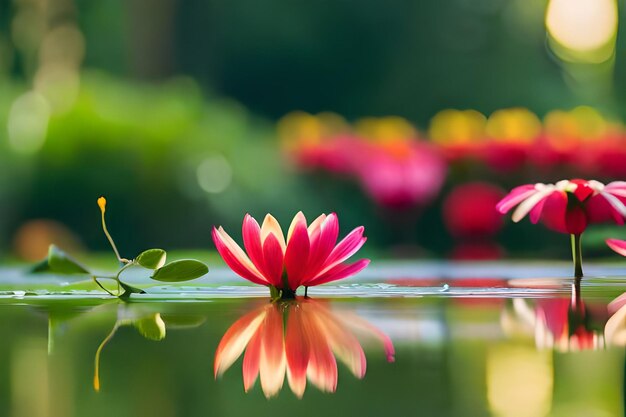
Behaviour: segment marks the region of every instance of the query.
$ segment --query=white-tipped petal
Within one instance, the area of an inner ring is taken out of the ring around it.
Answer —
[[[266,238],[270,233],[274,235],[277,239],[284,253],[286,246],[285,238],[279,223],[271,214],[267,214],[265,218],[261,227],[261,242],[264,243]]]
[[[550,185],[545,187],[536,193],[532,195],[522,202],[520,204],[515,210],[512,215],[513,222],[519,222],[523,218],[541,201],[546,198],[555,191],[557,187]]]
[[[291,238],[291,237],[296,226],[299,222],[303,222],[305,226],[305,228],[307,224],[306,219],[302,211],[299,211],[294,217],[292,221],[288,230],[287,239],[287,244]]]

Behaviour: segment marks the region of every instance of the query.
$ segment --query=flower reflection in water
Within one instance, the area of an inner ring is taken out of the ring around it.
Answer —
[[[297,397],[302,398],[308,380],[319,389],[325,392],[334,392],[337,386],[338,372],[336,358],[343,362],[357,378],[364,378],[366,371],[366,357],[357,335],[377,340],[382,343],[388,361],[393,362],[395,353],[393,345],[389,337],[358,316],[345,312],[340,315],[333,312],[326,303],[306,298],[267,304],[243,316],[228,329],[220,342],[215,355],[214,370],[216,378],[220,376],[245,352],[242,365],[244,388],[247,393],[253,386],[258,376],[263,392],[267,398],[277,395],[282,387],[286,375],[289,386]]]
[[[502,317],[502,325],[505,331],[510,334],[517,330],[527,334],[533,334],[537,348],[542,349],[551,349],[562,352],[600,349],[605,347],[605,339],[603,331],[603,325],[606,318],[606,309],[604,305],[599,308],[593,308],[594,311],[585,304],[580,296],[580,289],[574,284],[571,298],[557,298],[539,299],[534,302],[523,298],[514,299],[512,303],[512,311],[505,311]]]

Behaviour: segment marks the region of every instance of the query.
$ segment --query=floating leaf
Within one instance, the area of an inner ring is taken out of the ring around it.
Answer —
[[[183,260],[178,260],[170,263],[156,270],[152,276],[152,279],[164,282],[177,282],[191,280],[205,275],[208,271],[208,267],[203,263],[199,261],[190,259],[185,259]]]
[[[138,294],[146,294],[144,293],[146,292],[141,289],[131,286],[120,281],[119,283],[120,285],[123,289],[123,293],[118,296],[122,299],[126,299],[129,298],[131,294],[135,293]]]
[[[191,315],[169,314],[162,314],[161,317],[166,324],[168,328],[182,329],[187,328],[192,328],[197,327],[201,325],[206,321],[206,317],[201,315]]]
[[[52,244],[49,248],[47,263],[49,268],[44,269],[40,263],[32,270],[35,272],[50,272],[62,274],[89,274],[89,271],[78,262],[61,250],[56,245]]]
[[[30,267],[29,271],[32,273],[39,273],[50,272],[50,268],[48,263],[48,259],[47,258],[40,261]]]
[[[143,252],[136,257],[135,261],[140,265],[148,269],[156,269],[160,268],[165,264],[166,258],[166,252],[161,249],[150,249]]]
[[[132,323],[135,327],[143,337],[150,340],[159,341],[165,338],[166,334],[166,327],[164,322],[160,315],[157,313],[152,316],[146,317]]]

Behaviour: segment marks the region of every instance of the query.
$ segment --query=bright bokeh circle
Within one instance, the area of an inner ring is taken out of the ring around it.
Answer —
[[[577,52],[590,52],[602,47],[614,39],[617,31],[618,20],[617,5],[615,0],[551,0],[548,6],[546,14],[546,27],[552,37],[564,47]]]

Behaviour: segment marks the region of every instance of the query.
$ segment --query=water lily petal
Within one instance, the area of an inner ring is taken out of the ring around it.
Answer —
[[[339,264],[308,282],[303,282],[303,285],[308,286],[314,286],[345,278],[359,272],[363,269],[370,263],[370,259],[363,259],[351,264]]]
[[[341,314],[341,322],[351,329],[368,336],[372,336],[380,341],[383,347],[387,361],[390,362],[395,362],[395,349],[392,341],[389,336],[365,320],[354,314]]]
[[[312,246],[318,239],[321,232],[321,226],[325,220],[327,216],[325,214],[321,214],[309,225],[307,229],[309,236],[309,240]]]
[[[318,325],[313,314],[303,315],[303,320],[310,343],[309,363],[307,369],[307,376],[312,383],[321,390],[325,392],[334,392],[336,389],[338,373],[336,361],[329,345],[326,335]]]
[[[302,223],[304,223],[305,228],[307,228],[306,218],[301,210],[293,218],[289,228],[288,231],[286,243],[288,244],[290,239],[297,224]]]
[[[306,325],[302,318],[303,312],[299,306],[293,305],[289,307],[285,338],[285,351],[287,363],[287,375],[289,385],[292,391],[297,397],[301,398],[305,390],[307,369],[310,353],[310,344],[307,330],[305,326]]]
[[[217,249],[226,264],[236,273],[242,277],[254,283],[261,285],[268,285],[267,279],[261,275],[257,269],[252,263],[245,253],[221,227],[217,229],[214,227],[212,231],[212,236]]]
[[[253,217],[246,213],[242,227],[242,233],[245,249],[251,261],[262,275],[266,275],[264,268],[264,262],[260,228],[259,224]]]
[[[346,331],[346,326],[331,313],[324,308],[319,308],[312,317],[316,322],[317,325],[325,336],[333,352],[339,360],[344,363],[357,378],[363,378],[366,371],[366,360],[364,352],[357,338],[350,332]]]
[[[283,261],[284,259],[282,246],[274,234],[269,234],[263,243],[264,269],[266,272],[266,276],[269,283],[279,288],[283,287],[282,279],[283,267]]]
[[[264,320],[265,314],[265,309],[258,310],[258,309],[247,314],[235,322],[227,331],[222,338],[217,348],[214,361],[214,373],[215,377],[222,375],[237,359],[245,349],[248,343]]]
[[[261,351],[261,331],[257,331],[253,335],[248,344],[245,352],[242,367],[244,390],[247,393],[254,385],[259,373]]]
[[[272,304],[269,308],[262,327],[261,328],[261,354],[259,368],[261,386],[265,396],[268,398],[276,396],[282,387],[284,380],[286,368],[286,364],[284,352],[283,327],[282,316],[276,304]]]
[[[284,261],[290,288],[294,290],[301,285],[302,279],[307,270],[310,250],[310,246],[309,237],[306,225],[306,221],[302,219],[293,226],[293,231],[287,245]]]
[[[363,245],[367,239],[363,237],[364,227],[362,226],[356,228],[337,244],[328,257],[325,264],[325,270],[329,269],[337,264],[342,262],[354,255]]]
[[[313,277],[324,266],[325,262],[335,246],[339,231],[339,226],[336,214],[332,213],[325,218],[325,220],[321,223],[319,236],[313,236],[311,240],[311,247],[309,261],[307,266],[307,270]]]
[[[285,239],[280,225],[276,219],[271,215],[267,214],[265,218],[261,227],[261,240],[263,244],[267,238],[270,234],[274,236],[280,244],[283,252],[285,251],[286,245]]]

